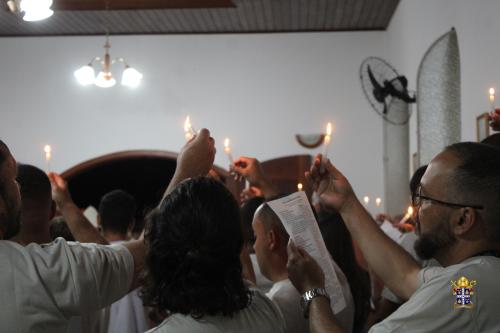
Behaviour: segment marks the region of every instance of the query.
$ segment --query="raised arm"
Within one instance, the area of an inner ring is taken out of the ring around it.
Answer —
[[[263,196],[267,199],[271,198],[279,194],[278,189],[274,185],[267,177],[264,173],[261,166],[259,161],[257,159],[249,157],[240,157],[234,162],[234,166],[232,166],[232,171],[236,172],[237,174],[242,176],[249,182],[251,186],[255,186],[261,190]]]
[[[323,203],[339,211],[353,239],[359,246],[368,264],[389,288],[402,298],[407,300],[419,286],[418,277],[420,266],[409,254],[382,232],[370,215],[356,197],[348,181],[341,172],[336,169],[328,160],[324,163],[325,171],[321,173],[321,155],[317,155],[310,171],[306,173],[306,177],[317,191]]]
[[[67,184],[61,176],[52,172],[48,174],[48,175],[52,188],[52,196],[65,220],[76,241],[83,243],[109,244],[106,240],[83,214],[73,201],[67,187]]]
[[[212,167],[216,151],[213,138],[210,136],[210,132],[206,129],[201,129],[198,134],[183,147],[177,158],[177,164],[175,172],[165,192],[162,200],[181,182],[186,179],[198,176],[206,176]]]

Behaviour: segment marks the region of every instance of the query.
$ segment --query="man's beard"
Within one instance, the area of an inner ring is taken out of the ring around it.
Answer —
[[[417,222],[417,227],[419,238],[415,241],[414,248],[416,253],[420,259],[424,260],[428,260],[434,257],[438,251],[448,248],[457,241],[452,233],[446,222],[444,222],[436,227],[432,230],[422,233],[419,220]]]

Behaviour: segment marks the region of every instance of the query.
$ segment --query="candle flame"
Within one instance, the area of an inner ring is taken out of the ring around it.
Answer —
[[[412,206],[409,206],[407,210],[407,214],[410,216],[412,216],[414,211]]]
[[[45,145],[44,150],[44,151],[46,154],[50,154],[51,152],[51,146],[49,145]]]
[[[298,183],[297,186],[298,191],[302,191],[303,187],[302,183]]]
[[[489,94],[493,96],[495,95],[495,89],[494,88],[490,88],[489,90]]]
[[[368,204],[370,200],[371,199],[367,196],[363,196],[365,197],[363,199],[365,204]]]
[[[381,205],[381,201],[382,201],[380,197],[377,197],[375,201],[376,202],[376,206],[379,207]]]
[[[230,146],[230,142],[229,138],[225,138],[224,143],[224,150],[226,153],[230,153],[231,149]]]
[[[190,132],[191,130],[192,124],[191,126],[190,118],[191,117],[187,116],[185,121],[184,124],[184,131],[186,132]]]
[[[332,125],[329,121],[327,124],[326,130],[326,134],[327,136],[331,136],[332,130]]]

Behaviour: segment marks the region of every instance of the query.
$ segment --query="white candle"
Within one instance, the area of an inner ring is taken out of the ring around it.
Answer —
[[[495,111],[495,90],[494,88],[490,88],[489,91],[489,99],[491,106],[491,112],[494,113]]]
[[[303,187],[302,183],[298,183],[297,186],[298,191],[302,191]]]
[[[330,143],[331,139],[332,128],[332,124],[329,122],[327,125],[326,129],[326,133],[324,138],[323,151],[323,160],[327,161],[326,160],[328,155],[328,147]]]
[[[230,142],[229,138],[225,138],[224,143],[224,150],[228,157],[229,163],[231,165],[233,165],[234,161],[234,160],[231,153]]]
[[[192,139],[197,134],[192,125],[190,121],[190,117],[188,115],[184,123],[184,129],[186,141],[188,141]]]
[[[51,154],[52,150],[50,145],[45,145],[44,148],[46,163],[47,173],[50,172],[50,166]]]

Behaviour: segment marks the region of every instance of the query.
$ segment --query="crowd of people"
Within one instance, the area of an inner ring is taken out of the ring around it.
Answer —
[[[4,142],[0,141],[0,297],[0,332],[235,332],[242,333],[311,332],[316,333],[359,332],[500,332],[500,321],[496,314],[500,290],[497,285],[500,269],[500,133],[491,135],[482,143],[463,142],[447,146],[425,166],[416,171],[410,182],[411,199],[414,213],[404,225],[387,215],[372,217],[359,201],[348,180],[329,160],[317,155],[306,177],[314,192],[311,204],[346,304],[343,310],[334,314],[330,303],[337,301],[326,292],[324,268],[304,249],[295,244],[269,202],[290,194],[280,192],[255,158],[241,157],[234,161],[230,171],[250,184],[239,201],[211,171],[216,151],[209,130],[203,129],[180,150],[175,172],[160,202],[146,217],[145,229],[138,240],[131,236],[137,214],[134,196],[118,188],[102,196],[98,211],[98,228],[94,227],[73,201],[65,180],[55,172],[47,174],[34,166],[17,163]],[[491,128],[500,130],[500,112],[491,118]],[[398,230],[398,237],[387,232],[382,223]]]

